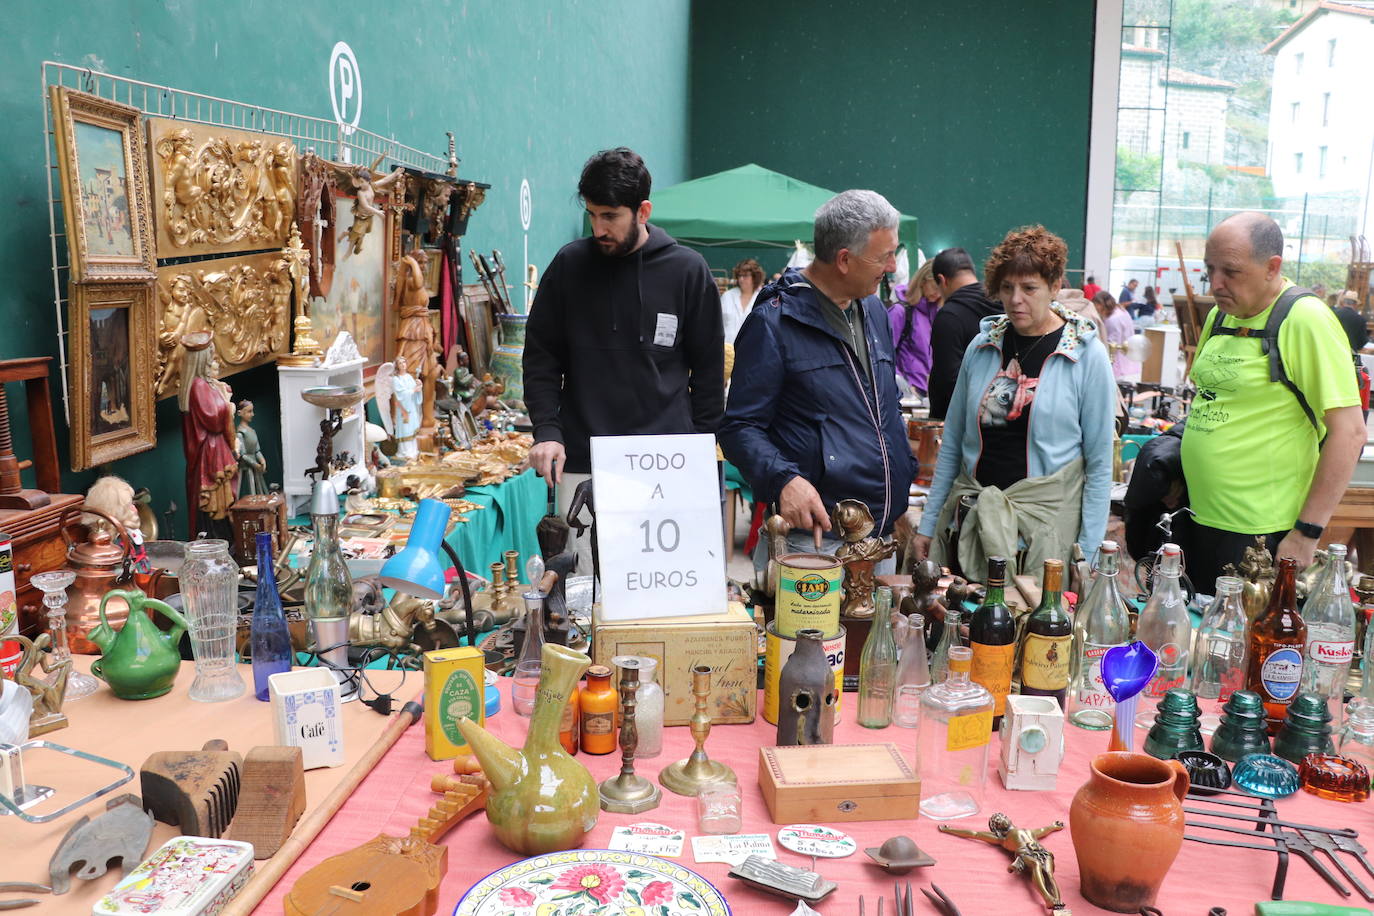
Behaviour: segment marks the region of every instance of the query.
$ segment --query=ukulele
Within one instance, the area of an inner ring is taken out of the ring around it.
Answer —
[[[484,808],[491,789],[485,775],[474,774],[444,778],[442,799],[402,838],[381,834],[356,849],[330,857],[300,877],[284,899],[286,916],[433,916],[438,902],[438,887],[448,868],[448,847],[437,842],[451,828],[474,811]]]

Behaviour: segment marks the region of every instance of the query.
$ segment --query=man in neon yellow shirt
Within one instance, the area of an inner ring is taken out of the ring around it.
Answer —
[[[1190,375],[1197,388],[1183,437],[1182,462],[1195,523],[1186,565],[1197,590],[1210,593],[1225,563],[1238,563],[1256,535],[1264,535],[1274,556],[1297,558],[1300,570],[1312,562],[1318,538],[1343,496],[1366,437],[1348,342],[1337,320],[1321,300],[1311,295],[1298,298],[1277,330],[1283,368],[1311,408],[1311,421],[1293,390],[1271,379],[1270,361],[1259,337],[1282,293],[1294,284],[1281,274],[1283,237],[1279,226],[1265,214],[1244,211],[1217,225],[1206,242],[1205,264],[1221,316],[1219,333],[1212,334],[1216,310],[1205,320]]]

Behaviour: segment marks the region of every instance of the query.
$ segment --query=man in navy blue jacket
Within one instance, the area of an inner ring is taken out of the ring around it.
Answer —
[[[875,533],[886,537],[907,507],[909,487],[917,471],[899,409],[892,340],[877,289],[883,273],[895,270],[899,214],[879,193],[852,189],[835,196],[817,211],[814,230],[815,261],[803,271],[791,269],[760,293],[735,342],[735,364],[725,416],[718,438],[727,458],[740,469],[761,501],[774,502],[793,530],[789,541],[795,550],[835,550],[836,538],[826,536],[836,502],[847,497],[863,501],[875,516]]]

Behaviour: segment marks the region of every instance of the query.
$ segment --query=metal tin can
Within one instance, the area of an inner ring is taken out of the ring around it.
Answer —
[[[777,631],[776,622],[771,622],[766,629],[766,643],[764,673],[764,703],[763,716],[767,722],[777,725],[779,702],[779,682],[782,669],[796,648],[796,637],[781,636]],[[842,625],[837,634],[822,641],[822,648],[834,673],[837,694],[836,707],[837,722],[842,702],[842,688],[846,634]]]
[[[17,670],[22,654],[21,644],[16,640],[3,638],[19,633],[19,627],[16,582],[14,573],[12,537],[8,534],[0,532],[0,676],[12,678]]]
[[[843,577],[843,566],[837,558],[828,555],[797,553],[778,557],[779,581],[775,597],[775,623],[779,636],[794,637],[803,628],[818,628],[828,638],[839,632]]]

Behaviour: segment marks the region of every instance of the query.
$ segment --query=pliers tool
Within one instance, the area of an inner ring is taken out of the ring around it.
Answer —
[[[51,887],[44,885],[26,882],[0,883],[0,894],[7,893],[51,893]],[[0,910],[6,910],[17,909],[38,904],[38,900],[30,898],[19,898],[21,899],[0,900]]]

